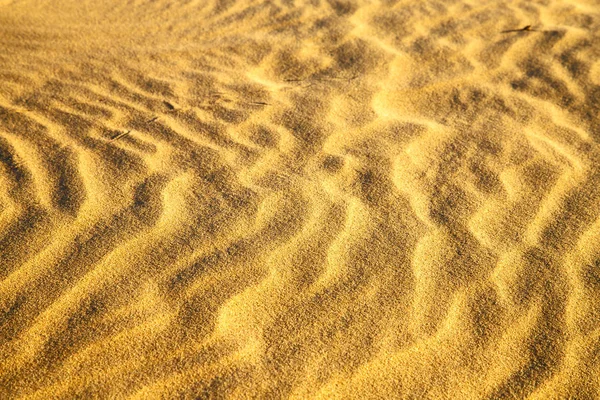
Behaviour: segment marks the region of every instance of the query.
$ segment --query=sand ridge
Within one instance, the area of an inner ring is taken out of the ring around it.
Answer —
[[[600,206],[600,4],[595,0],[493,1],[263,1],[76,0],[50,1],[13,0],[0,3],[0,398],[222,398],[591,399],[600,397]]]

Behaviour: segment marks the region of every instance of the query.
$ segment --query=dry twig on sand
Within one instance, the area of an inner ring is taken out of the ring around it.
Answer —
[[[533,31],[532,27],[531,25],[527,25],[524,27],[519,29],[505,30],[500,33],[520,32],[526,32]]]

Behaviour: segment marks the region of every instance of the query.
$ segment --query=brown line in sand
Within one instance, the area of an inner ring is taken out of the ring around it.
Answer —
[[[168,110],[171,111],[176,111],[176,107],[171,103],[167,101],[163,101],[163,103]]]
[[[123,137],[127,135],[132,131],[130,130],[128,130],[124,132],[120,132],[119,134],[115,135],[111,138],[111,141],[115,141],[118,140]]]
[[[355,75],[347,78],[343,77],[334,77],[312,78],[306,78],[298,79],[300,78],[287,79],[283,80],[286,82],[293,82],[314,81],[318,81],[316,82],[323,81],[350,81],[356,79],[359,75]]]
[[[524,27],[519,29],[505,30],[500,33],[522,32],[524,32],[537,31],[531,28],[533,27],[531,25],[527,25]]]

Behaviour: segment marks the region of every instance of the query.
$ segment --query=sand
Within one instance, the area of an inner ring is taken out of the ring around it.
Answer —
[[[600,3],[594,0],[265,1],[151,0],[0,0],[0,399],[264,399],[600,399]]]

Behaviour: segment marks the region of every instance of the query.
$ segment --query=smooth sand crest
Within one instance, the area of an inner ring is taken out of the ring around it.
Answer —
[[[600,399],[600,4],[597,0],[497,1],[330,1],[0,0],[0,398],[129,398],[134,399],[213,398]]]

